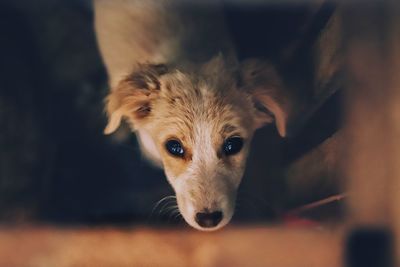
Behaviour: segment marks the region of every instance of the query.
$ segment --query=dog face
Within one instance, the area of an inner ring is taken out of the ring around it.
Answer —
[[[142,65],[130,75],[126,77],[108,97],[107,106],[109,117],[109,122],[105,133],[111,133],[117,128],[122,118],[126,118],[136,132],[145,155],[164,168],[168,180],[176,194],[179,209],[187,223],[200,230],[215,230],[227,224],[233,215],[236,195],[245,167],[250,144],[254,131],[261,126],[274,120],[274,114],[255,99],[255,95],[262,100],[264,96],[258,92],[254,82],[250,82],[252,89],[246,88],[238,83],[236,71],[227,68],[220,55],[191,73],[186,73],[176,69],[171,70],[163,65]]]

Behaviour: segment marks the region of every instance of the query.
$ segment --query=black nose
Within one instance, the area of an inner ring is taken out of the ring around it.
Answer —
[[[217,211],[213,212],[200,212],[196,213],[195,221],[196,219],[196,221],[201,227],[208,228],[214,227],[218,225],[221,221],[223,217],[223,213],[220,211]]]

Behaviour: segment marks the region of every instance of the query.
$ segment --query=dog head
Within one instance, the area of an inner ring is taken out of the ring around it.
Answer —
[[[104,133],[110,134],[117,129],[122,119],[126,119],[137,134],[143,153],[152,161],[164,168],[168,180],[176,194],[179,209],[187,223],[195,228],[203,230],[214,230],[228,224],[234,212],[236,193],[244,172],[250,143],[255,130],[268,123],[275,122],[281,135],[285,135],[287,118],[284,104],[276,101],[278,94],[275,89],[281,85],[273,68],[251,63],[245,64],[239,76],[237,68],[228,67],[221,55],[190,72],[161,65],[146,64],[140,65],[113,89],[107,99],[107,112],[110,120]]]

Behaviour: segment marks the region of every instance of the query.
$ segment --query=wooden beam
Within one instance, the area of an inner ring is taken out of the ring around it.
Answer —
[[[229,228],[218,232],[206,233],[187,229],[163,230],[157,230],[143,227],[127,229],[103,228],[63,229],[51,227],[17,227],[12,228],[2,227],[0,231],[0,266],[15,267],[48,267],[94,266],[121,267],[186,267],[233,267],[237,266],[266,267],[317,267],[326,266],[333,267],[341,265],[341,233],[317,230],[304,231],[291,229],[257,227],[243,228]]]

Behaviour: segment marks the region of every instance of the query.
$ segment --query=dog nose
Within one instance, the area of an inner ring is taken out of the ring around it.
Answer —
[[[215,227],[216,226],[220,223],[223,217],[223,213],[220,211],[215,211],[213,212],[200,212],[196,213],[195,219],[198,224],[202,227],[207,228]]]

